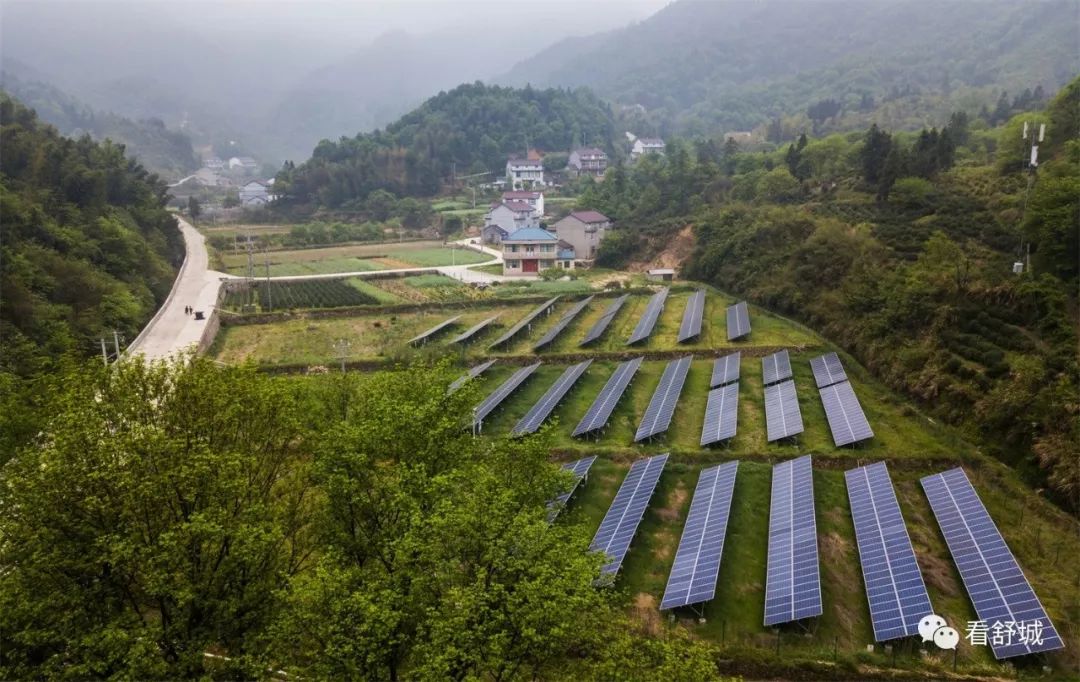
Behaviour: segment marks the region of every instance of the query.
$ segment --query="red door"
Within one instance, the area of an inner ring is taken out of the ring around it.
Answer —
[[[534,259],[530,259],[528,260],[523,260],[523,272],[532,273],[538,272],[538,260]]]

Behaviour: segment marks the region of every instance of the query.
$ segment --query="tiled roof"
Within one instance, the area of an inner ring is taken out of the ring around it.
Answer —
[[[557,241],[556,235],[542,228],[528,227],[517,230],[509,235],[504,241]]]
[[[583,211],[573,211],[569,215],[587,224],[599,223],[602,222],[610,222],[610,219],[597,211],[591,210],[585,210]]]
[[[503,204],[514,212],[527,212],[531,213],[533,211],[533,207],[529,204],[523,201],[504,201]]]

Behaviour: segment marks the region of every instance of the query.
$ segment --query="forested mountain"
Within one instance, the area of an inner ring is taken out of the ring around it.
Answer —
[[[648,262],[692,225],[695,247],[682,272],[686,277],[706,281],[807,322],[839,342],[892,386],[921,402],[933,414],[959,426],[1036,483],[1048,483],[1062,505],[1075,507],[1080,488],[1080,422],[1077,403],[1077,255],[1080,251],[1080,142],[1077,138],[1080,82],[1077,78],[1044,111],[1018,115],[996,130],[957,114],[947,127],[906,134],[879,129],[798,141],[769,153],[741,153],[735,144],[672,142],[666,159],[650,158],[628,170],[618,168],[587,189],[580,201],[618,219],[620,227],[602,246],[598,262],[619,266],[629,259]],[[1023,170],[1029,143],[1021,139],[1024,121],[1048,124],[1037,175]],[[1014,275],[1013,262],[1023,260],[1030,244],[1031,268]]]
[[[327,207],[358,206],[373,190],[384,189],[399,195],[426,196],[434,195],[455,171],[459,175],[487,172],[502,176],[508,155],[515,153],[523,156],[528,148],[564,152],[583,141],[613,149],[615,132],[610,107],[586,90],[500,88],[477,83],[462,85],[448,92],[442,92],[384,129],[318,144],[310,160],[294,168],[286,167],[277,179],[285,194],[296,203],[317,203]]]
[[[943,119],[952,110],[976,111],[983,105],[993,108],[1003,89],[1013,97],[1040,87],[1051,93],[1080,71],[1080,52],[1077,35],[1078,5],[1067,0],[1014,4],[1003,0],[939,3],[922,0],[867,2],[853,0],[740,2],[735,0],[679,0],[646,20],[626,28],[592,36],[568,39],[516,65],[497,82],[515,85],[587,87],[623,105],[643,105],[649,114],[635,124],[646,132],[708,134],[730,130],[748,130],[782,116],[801,115],[786,127],[796,132],[808,122],[824,130],[865,127],[872,111],[875,119],[891,128],[913,128]]]
[[[127,153],[149,170],[169,179],[176,179],[198,168],[199,164],[188,136],[181,132],[168,129],[163,121],[155,118],[134,120],[106,111],[97,111],[50,85],[36,81],[25,81],[5,71],[0,74],[0,85],[10,94],[28,107],[32,108],[43,121],[56,127],[61,134],[77,138],[85,133],[97,140],[109,139],[124,146]]]

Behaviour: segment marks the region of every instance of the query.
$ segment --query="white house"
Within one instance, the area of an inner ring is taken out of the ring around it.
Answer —
[[[567,216],[554,224],[555,232],[559,239],[572,245],[579,261],[591,262],[595,259],[598,248],[611,226],[611,222],[608,217],[596,211],[590,210],[572,212]]]
[[[576,149],[571,152],[568,161],[568,168],[574,173],[578,175],[589,174],[587,175],[603,176],[608,164],[608,156],[604,151],[598,148],[590,147]]]
[[[502,240],[504,276],[534,276],[543,270],[554,268],[574,269],[574,252],[572,246],[558,239],[555,234],[538,227],[530,227],[513,232]]]
[[[203,161],[203,167],[214,170],[221,170],[225,168],[225,162],[217,156],[213,156],[208,158]]]
[[[228,160],[228,168],[231,170],[241,169],[242,170],[252,171],[258,168],[258,163],[252,157],[248,157],[233,157]]]
[[[271,196],[269,186],[263,182],[253,180],[242,186],[239,191],[239,197],[241,205],[246,207],[263,206],[271,202],[273,197]]]
[[[509,159],[506,166],[506,175],[514,190],[535,187],[541,187],[545,185],[543,164],[541,160],[518,159]]]
[[[635,160],[646,154],[663,154],[665,150],[665,144],[663,140],[658,138],[637,138],[634,142],[631,151],[631,157]]]
[[[544,202],[544,193],[537,191],[508,191],[502,193],[502,198],[503,202],[523,202],[529,204],[537,217],[542,217],[545,211]]]
[[[492,205],[485,217],[485,225],[497,225],[504,229],[508,234],[527,227],[539,227],[539,217],[528,203],[517,201],[504,201]]]

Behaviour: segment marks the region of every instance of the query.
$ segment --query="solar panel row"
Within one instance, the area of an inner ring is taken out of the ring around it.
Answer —
[[[740,375],[741,352],[737,352],[715,359],[714,361],[710,384],[710,388],[714,388],[738,380]]]
[[[763,384],[766,386],[789,378],[793,376],[788,350],[786,349],[780,351],[764,357],[762,359]]]
[[[532,365],[519,369],[474,409],[473,430],[482,426],[482,422],[492,411],[527,379],[531,376],[542,363],[538,362]]]
[[[512,435],[522,435],[535,432],[550,414],[576,382],[591,364],[591,359],[568,367],[545,393],[530,409],[515,426],[512,431]]]
[[[921,483],[979,619],[991,628],[995,622],[1008,627],[1022,626],[1026,633],[1039,632],[1040,637],[1020,636],[987,637],[996,658],[1003,659],[1026,654],[1064,648],[1062,639],[962,468],[957,468],[922,478]]]
[[[835,445],[839,447],[872,438],[874,434],[850,383],[844,381],[820,389],[819,391]]]
[[[660,606],[661,610],[708,601],[714,597],[726,533],[738,463],[734,461],[703,469],[700,474],[666,588]]]
[[[846,471],[845,478],[864,582],[876,641],[881,642],[918,633],[919,621],[933,611],[887,468],[884,461]]]
[[[495,360],[489,360],[472,368],[464,375],[455,380],[448,389],[448,393],[452,393],[460,388],[468,381],[474,378],[488,369],[495,363]]]
[[[822,608],[811,461],[808,455],[775,465],[773,469],[770,514],[764,625],[768,626],[820,615]]]
[[[450,340],[447,344],[465,343],[471,340],[483,330],[498,319],[499,315],[494,315],[476,324]]]
[[[702,431],[700,445],[704,446],[724,441],[736,436],[739,383],[735,382],[709,391]]]
[[[669,362],[652,397],[635,435],[635,443],[667,430],[670,424],[676,404],[681,393],[693,356],[687,356]]]
[[[664,304],[669,292],[669,287],[664,287],[651,297],[646,309],[636,326],[631,336],[627,341],[627,345],[631,345],[639,342],[647,338],[652,332],[658,319],[664,308]]]
[[[589,471],[597,456],[591,456],[561,465],[562,470],[572,473],[574,477],[571,487],[548,504],[549,513],[548,518],[549,522],[553,521],[561,510],[567,504],[581,482],[587,478]]]
[[[522,330],[529,326],[536,317],[550,310],[561,297],[557,296],[543,303],[532,311],[495,341],[489,345],[488,349],[494,349],[508,342],[512,339]]]
[[[629,294],[624,294],[613,301],[597,321],[593,325],[578,346],[584,346],[595,341],[601,337],[621,308],[629,298]]]
[[[728,307],[726,311],[727,337],[729,341],[740,338],[749,334],[751,330],[749,319],[748,308],[746,302],[742,301]]]
[[[542,336],[536,343],[532,349],[539,350],[553,341],[593,299],[595,296],[590,296],[573,305],[560,319],[557,323]]]
[[[770,442],[802,433],[804,429],[794,383],[791,379],[780,383],[767,386],[764,388],[767,432],[767,441]]]
[[[603,574],[614,575],[619,570],[668,458],[667,453],[636,461],[631,467],[598,529],[590,546],[591,550],[604,552],[609,560],[601,569]]]
[[[846,373],[836,353],[832,352],[811,359],[810,363],[818,389],[843,381],[847,379]]]
[[[457,315],[442,322],[422,333],[414,337],[407,342],[411,345],[415,345],[419,343],[426,343],[432,337],[445,328],[455,323],[462,315]]]
[[[689,297],[684,313],[680,327],[677,342],[682,343],[698,336],[701,331],[705,297],[705,290],[698,290]]]
[[[619,364],[616,369],[574,430],[573,436],[579,436],[604,427],[607,423],[611,414],[644,359],[640,357]]]

